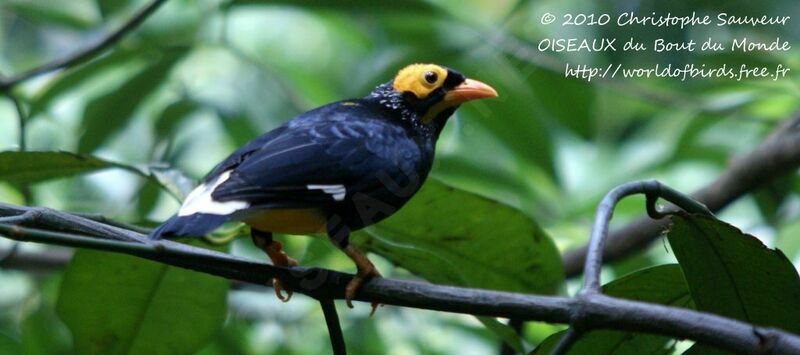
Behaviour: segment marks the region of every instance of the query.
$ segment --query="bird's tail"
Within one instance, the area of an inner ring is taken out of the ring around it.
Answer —
[[[182,216],[174,215],[160,226],[151,232],[149,236],[150,239],[157,239],[179,237],[201,237],[212,231],[230,219],[230,215],[221,215],[198,213],[186,216]]]

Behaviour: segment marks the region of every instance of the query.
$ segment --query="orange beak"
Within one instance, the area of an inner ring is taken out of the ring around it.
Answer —
[[[498,97],[498,95],[495,89],[485,83],[471,79],[466,79],[463,83],[459,85],[445,94],[444,101],[450,105],[457,105],[469,101],[478,99]]]

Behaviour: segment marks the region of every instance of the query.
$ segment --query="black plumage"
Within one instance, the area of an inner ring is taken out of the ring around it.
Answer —
[[[347,245],[349,232],[377,222],[389,216],[403,206],[422,185],[432,166],[436,141],[448,118],[462,102],[477,98],[496,96],[493,90],[480,82],[469,80],[455,70],[433,65],[412,65],[402,70],[394,80],[379,86],[364,98],[335,102],[301,114],[282,125],[260,136],[239,149],[219,164],[206,176],[193,201],[186,200],[179,213],[150,234],[152,238],[204,235],[228,220],[241,220],[259,229],[260,247],[265,248],[273,244],[270,232],[292,233],[297,223],[287,218],[286,229],[264,230],[258,219],[276,218],[276,214],[269,214],[263,211],[287,211],[314,215],[303,220],[324,222],[321,226],[309,228],[328,233],[335,243],[356,261],[361,277],[363,267],[372,267],[371,274],[378,275],[366,258],[360,261],[356,251]],[[282,253],[278,244],[278,251],[264,249],[269,253]],[[282,224],[273,220],[268,226]]]
[[[235,167],[229,179],[218,187],[211,196],[217,201],[244,200],[252,202],[254,208],[319,208],[327,214],[339,214],[353,230],[369,225],[352,214],[354,194],[366,194],[399,208],[407,199],[395,198],[377,176],[384,176],[404,186],[415,174],[423,179],[430,169],[433,156],[433,140],[430,135],[413,133],[392,121],[387,111],[373,100],[363,99],[331,104],[302,114],[279,129],[279,135],[260,145],[260,149]],[[340,203],[321,190],[308,190],[307,185],[343,185],[346,192],[345,198]]]

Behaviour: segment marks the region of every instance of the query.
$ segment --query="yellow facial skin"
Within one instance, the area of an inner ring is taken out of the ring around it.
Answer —
[[[397,92],[409,92],[414,94],[417,98],[422,99],[426,98],[431,92],[442,86],[447,76],[447,70],[437,65],[431,64],[412,64],[400,70],[394,80],[393,87]],[[434,77],[436,80],[429,80]]]
[[[443,67],[433,64],[412,64],[400,70],[394,80],[393,87],[397,92],[408,92],[413,94],[419,99],[426,99],[429,94],[443,85],[449,72]],[[446,92],[442,100],[431,107],[421,116],[421,121],[426,124],[430,122],[447,108],[453,107],[465,102],[477,99],[496,97],[497,93],[493,88],[479,81],[467,78],[464,82]]]

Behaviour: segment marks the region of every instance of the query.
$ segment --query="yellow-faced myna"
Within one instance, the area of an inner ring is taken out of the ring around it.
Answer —
[[[462,102],[498,96],[493,88],[448,68],[431,64],[414,64],[401,69],[394,79],[377,87],[366,97],[332,103],[301,114],[282,125],[260,136],[239,149],[215,167],[186,199],[177,214],[151,233],[153,239],[186,236],[203,236],[230,219],[249,224],[254,242],[267,253],[274,265],[291,266],[298,264],[283,252],[281,244],[272,240],[272,233],[302,234],[324,233],[357,265],[357,275],[345,288],[348,307],[361,283],[367,278],[380,275],[371,262],[347,241],[350,232],[378,222],[398,210],[417,192],[432,166],[436,141],[447,120]],[[283,300],[280,280],[275,279],[274,286],[278,297]]]

